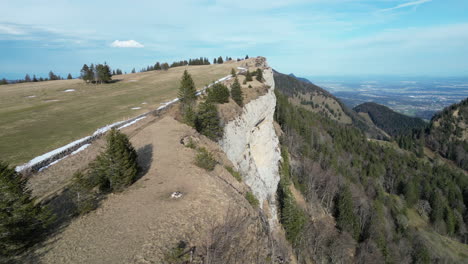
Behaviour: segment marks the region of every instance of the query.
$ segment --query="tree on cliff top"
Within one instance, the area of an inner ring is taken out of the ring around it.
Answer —
[[[184,118],[184,121],[191,125],[193,124],[194,120],[194,107],[196,100],[196,91],[195,84],[190,74],[185,70],[181,79],[180,84],[178,95],[180,102],[180,109]]]
[[[234,82],[231,86],[231,96],[232,98],[239,106],[243,106],[243,96],[240,83],[239,82],[237,77],[236,77]]]

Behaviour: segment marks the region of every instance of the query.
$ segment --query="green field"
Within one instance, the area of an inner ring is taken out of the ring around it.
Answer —
[[[153,71],[149,72],[114,76],[115,83],[99,85],[87,84],[80,80],[67,80],[16,84],[0,86],[0,159],[8,162],[13,165],[19,165],[37,156],[62,146],[72,141],[91,134],[98,128],[115,122],[127,119],[157,108],[160,104],[176,97],[180,78],[186,67],[192,75],[198,89],[211,82],[229,74],[232,68],[239,66],[244,62],[233,62],[219,65],[181,67],[172,68],[167,71]],[[63,92],[73,88],[75,92]],[[131,110],[137,107],[142,109]]]

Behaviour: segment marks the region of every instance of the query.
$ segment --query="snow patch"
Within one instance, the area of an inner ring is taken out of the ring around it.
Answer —
[[[75,92],[75,89],[66,89],[68,90],[64,90],[63,92]]]
[[[145,105],[148,103],[146,102],[141,103],[144,105]]]
[[[142,108],[140,107],[134,107],[130,109],[134,110],[138,110]]]
[[[92,144],[87,143],[89,144],[86,144],[82,146],[76,150],[71,153],[71,155],[74,155],[84,150],[90,146]]]
[[[37,96],[35,95],[29,95],[31,96],[27,96],[27,98],[35,98]]]
[[[141,120],[146,118],[148,116],[144,116],[139,118],[138,118],[126,124],[119,127],[118,128],[119,130],[130,126],[140,121]]]

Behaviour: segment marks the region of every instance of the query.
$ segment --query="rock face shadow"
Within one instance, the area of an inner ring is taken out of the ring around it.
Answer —
[[[140,167],[140,171],[137,177],[137,180],[144,176],[149,170],[151,166],[153,159],[153,145],[151,144],[147,144],[137,150],[138,159],[138,163]]]

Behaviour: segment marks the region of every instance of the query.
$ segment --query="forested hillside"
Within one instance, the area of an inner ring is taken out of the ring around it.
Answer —
[[[466,208],[468,204],[468,177],[464,172],[439,161],[430,162],[427,158],[420,158],[411,152],[404,151],[395,147],[368,140],[364,132],[353,124],[348,125],[337,122],[290,102],[289,97],[299,88],[305,88],[287,76],[276,73],[275,78],[277,93],[277,106],[276,119],[284,132],[281,141],[283,149],[289,156],[283,155],[283,178],[287,178],[305,197],[308,205],[304,212],[307,216],[304,221],[299,213],[290,213],[285,228],[298,235],[289,238],[293,244],[300,263],[308,263],[310,259],[317,263],[463,263],[468,261],[468,246],[462,243],[467,241],[466,221],[468,217]],[[284,167],[285,160],[289,163]]]
[[[366,133],[369,137],[381,139],[388,138],[380,130],[343,104],[340,100],[327,91],[316,85],[302,81],[292,76],[275,72],[276,79],[275,77],[276,88],[291,99],[294,98],[300,98],[299,104],[305,107],[309,105],[309,109],[323,116],[340,121],[345,117],[348,118],[353,125]],[[320,98],[321,103],[317,102],[316,98]]]
[[[444,157],[454,161],[457,165],[465,170],[468,170],[468,127],[467,123],[468,117],[468,98],[459,103],[449,106],[432,118],[430,126],[427,132],[426,143],[431,149],[437,152]]]
[[[380,128],[393,137],[406,134],[410,134],[414,129],[424,129],[427,125],[423,120],[419,118],[411,117],[398,113],[387,107],[376,103],[371,102],[367,102],[360,105],[356,106],[353,110],[359,113],[367,113],[375,125]]]

